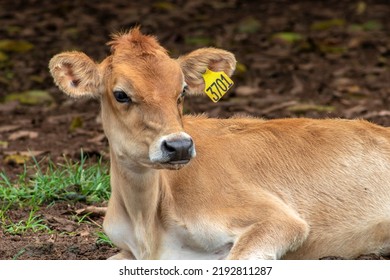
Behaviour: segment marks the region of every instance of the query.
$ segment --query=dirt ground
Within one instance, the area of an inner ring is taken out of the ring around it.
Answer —
[[[61,161],[63,155],[76,160],[80,157],[80,148],[91,158],[101,157],[108,161],[108,150],[99,119],[99,105],[97,100],[70,100],[54,86],[47,67],[50,58],[61,51],[82,50],[99,62],[108,54],[109,48],[105,45],[111,33],[127,29],[140,23],[143,32],[156,35],[174,57],[203,46],[213,46],[233,51],[239,63],[234,77],[235,87],[219,102],[214,104],[205,96],[186,98],[185,113],[206,113],[211,117],[229,117],[239,112],[269,119],[282,117],[345,118],[361,118],[390,127],[390,20],[390,4],[385,1],[303,1],[242,1],[238,0],[218,1],[197,0],[193,1],[122,1],[118,0],[98,1],[2,0],[0,6],[0,169],[13,179],[23,168],[13,156],[31,152],[39,159],[50,157],[54,162]],[[42,209],[40,213],[55,232],[75,232],[71,235],[49,234],[37,234],[11,235],[0,232],[0,259],[104,259],[115,253],[116,249],[96,242],[97,238],[93,233],[103,221],[98,215],[88,224],[79,225],[70,219],[76,210],[86,205],[58,203],[53,206]],[[13,212],[14,218],[25,217],[27,210],[21,209]],[[32,91],[38,91],[41,97],[37,100],[26,97]],[[382,259],[372,255],[361,257],[367,259]]]

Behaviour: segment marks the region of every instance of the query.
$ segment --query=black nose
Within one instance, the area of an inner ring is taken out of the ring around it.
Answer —
[[[163,141],[162,146],[162,151],[166,158],[168,158],[167,162],[174,163],[185,163],[189,161],[191,159],[193,151],[193,143],[192,139],[179,139],[177,140],[167,140]]]

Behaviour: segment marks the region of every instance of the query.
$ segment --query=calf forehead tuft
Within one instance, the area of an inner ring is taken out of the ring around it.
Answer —
[[[123,33],[119,33],[112,35],[112,40],[107,44],[111,47],[111,51],[115,56],[115,54],[125,52],[130,54],[134,56],[141,56],[150,55],[154,56],[161,55],[167,55],[167,51],[160,45],[156,37],[142,34],[139,27],[137,27]]]

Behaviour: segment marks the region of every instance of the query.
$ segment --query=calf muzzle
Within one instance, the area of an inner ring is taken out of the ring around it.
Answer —
[[[196,156],[195,145],[190,135],[184,132],[179,132],[162,136],[155,142],[150,146],[149,155],[150,160],[152,164],[157,164],[156,166],[159,168],[169,168],[174,165],[176,169],[181,166],[187,163]]]

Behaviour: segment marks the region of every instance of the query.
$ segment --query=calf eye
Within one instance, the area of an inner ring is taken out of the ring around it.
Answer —
[[[187,93],[188,89],[188,86],[186,86],[188,85],[184,86],[183,90],[180,96],[180,97],[184,97]]]
[[[177,102],[178,105],[182,103],[183,100],[185,95],[186,95],[188,88],[188,86],[184,86],[183,90],[179,96]]]
[[[130,103],[131,101],[130,97],[123,91],[119,90],[115,90],[113,93],[116,100],[120,103]]]

